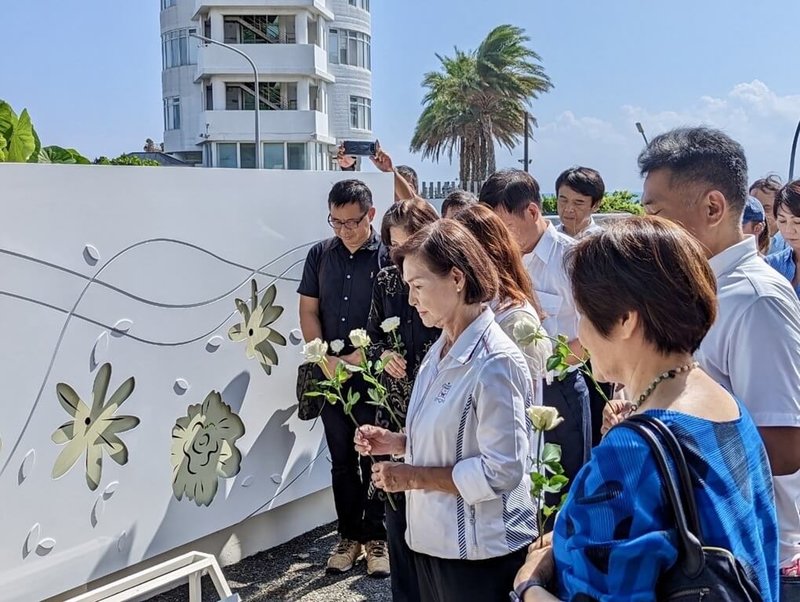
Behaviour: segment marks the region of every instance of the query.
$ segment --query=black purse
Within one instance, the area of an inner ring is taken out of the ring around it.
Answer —
[[[658,419],[644,414],[638,414],[630,417],[615,428],[627,428],[639,434],[650,446],[666,489],[667,496],[674,515],[678,541],[678,559],[674,566],[660,576],[656,589],[656,600],[702,600],[706,602],[755,602],[764,600],[740,561],[728,550],[703,545],[697,509],[687,464],[680,443],[670,429]],[[669,466],[668,453],[676,465],[678,480],[677,485]]]
[[[324,375],[318,365],[310,363],[303,363],[298,367],[296,387],[296,396],[298,403],[298,416],[300,420],[308,421],[317,419],[320,415],[324,406],[325,400],[324,396],[307,396],[306,393],[317,390],[317,384],[320,380],[324,380]]]

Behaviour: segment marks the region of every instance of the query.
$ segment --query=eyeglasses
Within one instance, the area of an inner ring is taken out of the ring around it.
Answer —
[[[327,221],[330,226],[335,230],[340,230],[343,228],[347,230],[355,230],[367,215],[368,211],[367,210],[360,218],[356,219],[351,219],[342,221],[335,219],[329,214]]]

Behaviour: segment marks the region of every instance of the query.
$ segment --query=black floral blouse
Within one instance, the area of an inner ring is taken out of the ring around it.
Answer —
[[[421,320],[417,311],[408,303],[408,288],[396,266],[390,266],[381,270],[376,277],[373,287],[373,294],[367,328],[372,344],[368,350],[369,359],[376,360],[386,351],[394,349],[392,335],[383,332],[381,325],[387,318],[398,317],[401,323],[396,331],[402,344],[407,367],[407,376],[402,379],[396,379],[384,373],[381,378],[388,391],[391,408],[400,423],[404,426],[413,385],[420,365],[429,348],[439,337],[441,333],[440,329],[426,327]],[[387,411],[378,408],[376,424],[392,430],[398,430]]]

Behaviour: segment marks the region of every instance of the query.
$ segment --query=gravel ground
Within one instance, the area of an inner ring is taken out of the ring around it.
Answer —
[[[388,578],[378,579],[367,577],[363,558],[352,571],[343,575],[328,575],[324,571],[328,556],[338,541],[334,523],[316,529],[282,545],[245,559],[234,565],[222,568],[232,590],[240,595],[243,602],[391,602],[390,582]],[[148,602],[188,602],[188,586],[183,586],[152,598]],[[203,602],[217,602],[216,592],[208,577],[203,577]]]

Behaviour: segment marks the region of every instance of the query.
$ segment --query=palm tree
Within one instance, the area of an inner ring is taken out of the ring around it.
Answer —
[[[428,91],[423,101],[424,108],[419,118],[411,144],[411,152],[421,152],[423,157],[438,161],[443,154],[452,162],[454,153],[459,154],[459,176],[462,182],[481,181],[496,170],[495,143],[512,150],[524,131],[524,119],[531,101],[553,87],[541,64],[540,56],[524,44],[530,40],[523,29],[509,25],[501,25],[492,30],[476,51],[465,52],[456,48],[454,57],[437,56],[443,69],[429,73],[424,76],[423,85]]]

